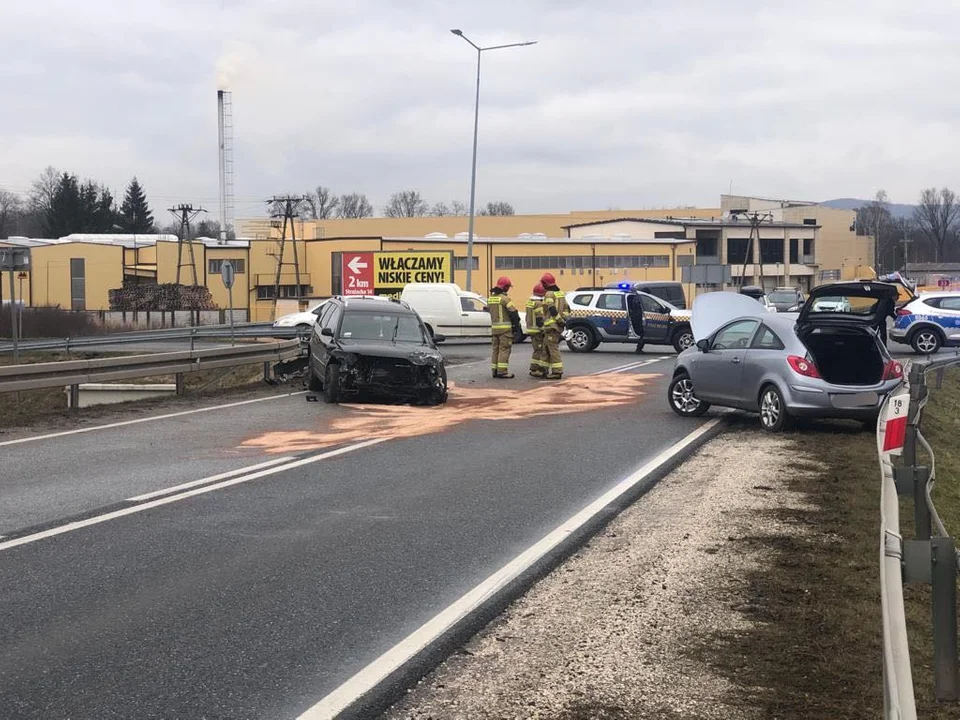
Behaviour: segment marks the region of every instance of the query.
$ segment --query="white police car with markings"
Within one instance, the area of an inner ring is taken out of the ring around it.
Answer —
[[[613,288],[582,288],[565,294],[570,312],[566,324],[568,348],[574,352],[591,352],[602,343],[618,343],[672,345],[679,352],[693,345],[693,336],[690,325],[691,311],[678,309],[667,302],[650,294],[633,290],[627,284]]]
[[[935,354],[942,346],[960,346],[960,292],[937,292],[922,295],[906,304],[897,311],[893,328],[889,332],[889,340],[910,345],[917,354]]]

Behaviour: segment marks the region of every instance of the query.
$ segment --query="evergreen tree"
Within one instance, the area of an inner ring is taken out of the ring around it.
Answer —
[[[154,232],[154,218],[147,202],[145,192],[135,176],[130,182],[126,190],[124,198],[120,208],[118,222],[123,232],[144,234]]]
[[[60,237],[73,233],[114,233],[117,215],[112,194],[108,189],[89,180],[81,185],[75,175],[63,173],[58,180],[48,206],[44,213],[43,228],[48,237]]]

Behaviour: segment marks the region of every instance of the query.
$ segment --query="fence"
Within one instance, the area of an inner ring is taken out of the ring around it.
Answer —
[[[923,583],[931,585],[934,664],[934,694],[937,700],[956,701],[959,696],[957,638],[957,576],[960,565],[954,540],[942,523],[933,499],[936,476],[935,455],[921,431],[923,411],[929,396],[926,375],[936,371],[938,387],[942,384],[944,369],[960,363],[960,357],[911,364],[907,384],[885,402],[878,425],[877,439],[881,470],[881,529],[880,564],[883,635],[884,698],[885,718],[892,720],[915,720],[917,715],[906,627],[903,588],[904,583]],[[899,497],[910,497],[913,503],[915,538],[903,540],[899,520]],[[921,448],[929,464],[920,465],[918,458]],[[901,454],[902,462],[895,464],[893,458]]]

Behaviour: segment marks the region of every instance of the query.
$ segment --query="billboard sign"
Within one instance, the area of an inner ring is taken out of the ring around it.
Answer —
[[[399,296],[405,285],[412,283],[453,283],[453,252],[449,251],[345,252],[341,254],[342,295],[346,296],[367,295],[380,295]]]
[[[29,250],[24,248],[0,248],[0,270],[5,270],[18,271],[29,270],[29,259],[30,257]]]

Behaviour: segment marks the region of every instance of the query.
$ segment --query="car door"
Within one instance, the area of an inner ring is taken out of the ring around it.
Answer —
[[[596,302],[596,326],[606,338],[614,340],[625,340],[631,336],[625,301],[626,297],[623,292],[604,292],[599,295]]]
[[[329,328],[336,332],[342,313],[341,307],[328,302],[314,327],[311,345],[311,361],[318,376],[323,379],[331,353],[331,348],[336,338],[323,334],[324,328]]]
[[[670,322],[670,311],[653,296],[646,294],[640,294],[639,298],[643,311],[644,343],[649,344],[667,344]]]
[[[740,388],[745,357],[754,335],[760,324],[758,320],[749,318],[736,320],[720,328],[712,338],[707,350],[697,353],[691,360],[691,375],[697,397],[706,402],[721,405],[739,407],[743,406]]]
[[[784,351],[785,347],[779,336],[764,323],[759,328],[753,338],[742,362],[740,385],[736,395],[744,401],[742,407],[757,410],[761,386],[764,381],[771,366],[777,363],[785,363]]]
[[[490,334],[491,318],[486,306],[480,299],[467,296],[460,296],[459,300],[461,307],[461,336],[482,336]]]

